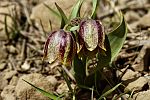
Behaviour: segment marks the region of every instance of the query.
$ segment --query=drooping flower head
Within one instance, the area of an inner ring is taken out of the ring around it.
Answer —
[[[80,50],[85,49],[86,49],[91,52],[98,48],[98,49],[102,48],[101,49],[105,50],[104,44],[105,36],[103,27],[100,21],[95,20],[91,19],[87,19],[82,21],[81,20],[79,31],[79,38]]]
[[[76,44],[73,38],[73,37],[70,32],[65,32],[65,31],[61,29],[62,30],[52,32],[49,36],[45,44],[44,51],[44,58],[48,60],[50,64],[53,63],[63,64],[68,66],[69,65],[70,65],[73,58],[75,54],[76,50]]]

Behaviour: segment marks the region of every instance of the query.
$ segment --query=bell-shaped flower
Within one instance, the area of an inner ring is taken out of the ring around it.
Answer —
[[[52,32],[49,36],[45,44],[44,51],[44,59],[47,59],[51,65],[53,63],[57,64],[56,63],[60,65],[61,64],[66,65],[66,66],[70,65],[74,56],[76,52],[76,44],[73,37],[70,32],[65,32],[65,31],[61,29],[62,30]]]
[[[100,49],[100,48],[104,50],[106,50],[104,46],[104,42],[105,38],[104,30],[103,26],[100,21],[95,20],[91,19],[87,19],[82,21],[81,20],[79,31],[79,42],[80,48],[79,46],[79,51],[83,49],[87,49],[86,50],[91,52],[96,50],[97,48]]]

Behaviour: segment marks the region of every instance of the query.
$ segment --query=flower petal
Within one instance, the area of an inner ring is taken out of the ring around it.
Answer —
[[[98,30],[98,46],[102,49],[106,51],[106,48],[104,46],[105,36],[104,32],[104,28],[101,22],[100,21],[96,21]]]

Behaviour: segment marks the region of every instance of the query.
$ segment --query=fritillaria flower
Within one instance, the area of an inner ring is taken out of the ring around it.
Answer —
[[[86,48],[86,50],[91,52],[101,48],[101,49],[105,50],[104,44],[105,36],[103,27],[100,21],[95,20],[91,19],[88,19],[81,21],[79,30],[79,43],[80,47],[79,51],[84,48],[85,50]]]
[[[61,29],[62,30],[52,32],[49,36],[45,44],[44,51],[44,58],[48,60],[50,64],[54,63],[66,65],[66,66],[70,65],[75,54],[76,50],[76,44],[73,37],[70,32],[65,32],[65,31]]]

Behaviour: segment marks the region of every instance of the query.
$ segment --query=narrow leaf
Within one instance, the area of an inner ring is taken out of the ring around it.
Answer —
[[[117,56],[121,49],[123,45],[126,38],[127,32],[127,28],[125,20],[123,16],[122,15],[121,13],[121,22],[119,26],[113,31],[108,34],[108,38],[110,43],[111,49],[111,53],[112,57],[111,58],[111,63],[113,61],[116,56]]]
[[[92,89],[94,88],[89,87],[85,85],[77,85],[81,88],[86,89],[91,91],[93,91],[91,90],[96,91]]]
[[[79,1],[75,4],[69,17],[69,20],[73,19],[77,17],[80,17],[80,9],[83,2],[83,0],[77,0]]]
[[[68,20],[65,14],[61,8],[56,4],[58,3],[55,3],[56,6],[60,14],[62,19],[61,22],[61,27],[59,28],[63,29],[64,27],[68,22]]]
[[[23,79],[23,81],[24,81],[33,87],[40,92],[45,96],[51,99],[56,100],[62,100],[60,98],[51,93],[47,92],[42,89],[39,88],[34,85]]]
[[[92,4],[93,2],[93,5],[91,17],[93,19],[95,19],[96,15],[96,11],[98,3],[98,0],[93,0]]]
[[[118,84],[114,87],[103,94],[102,94],[98,100],[103,100],[101,99],[107,96],[117,89],[121,84],[120,82],[119,84]]]
[[[86,76],[85,69],[85,67],[81,59],[79,59],[77,54],[76,54],[73,61],[74,75],[75,78],[78,85],[83,85],[84,84],[84,80]]]

